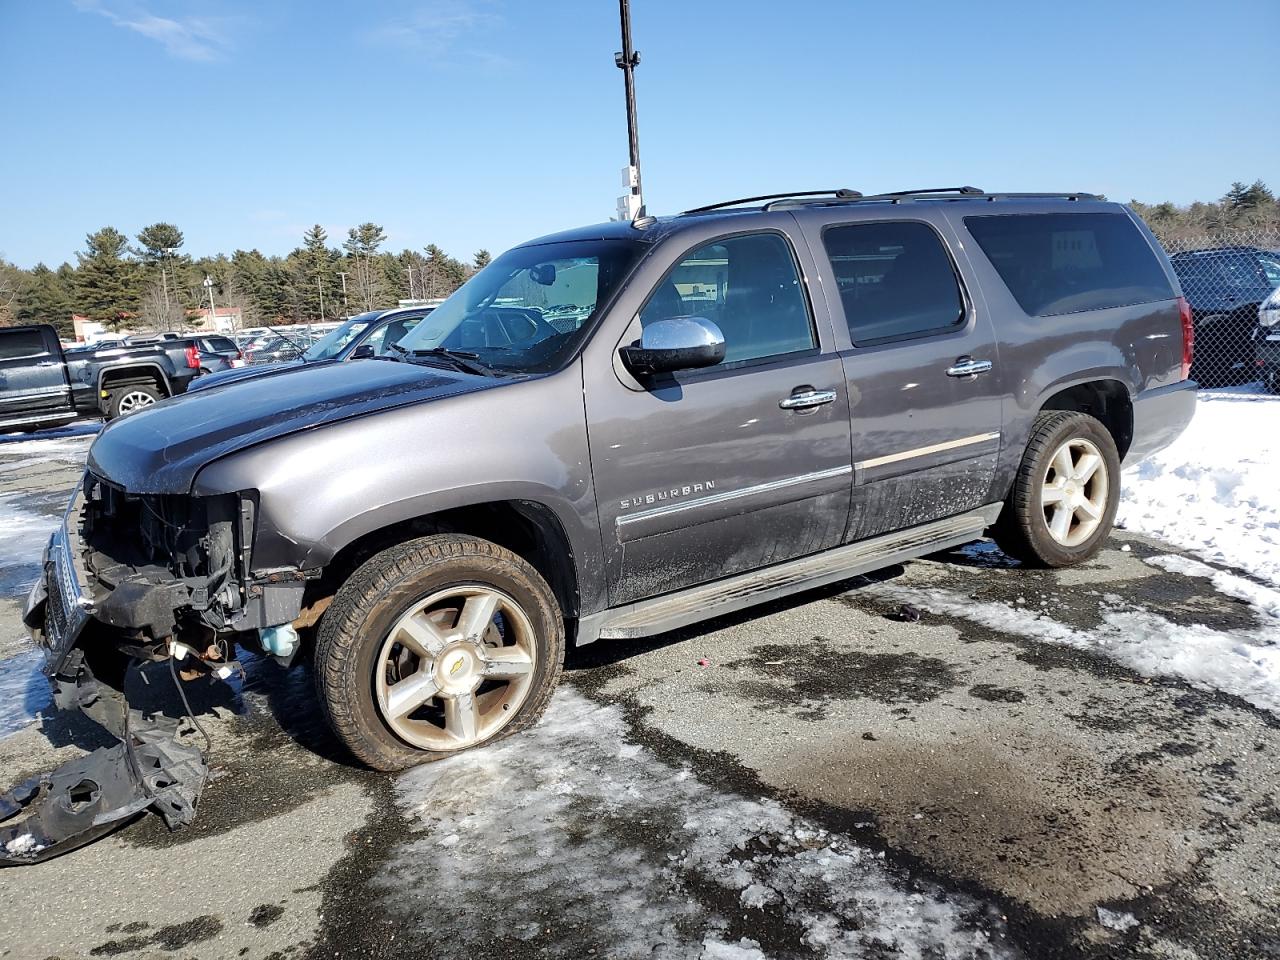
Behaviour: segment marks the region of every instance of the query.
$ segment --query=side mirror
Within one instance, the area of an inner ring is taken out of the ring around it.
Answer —
[[[367,359],[375,357],[375,351],[373,345],[367,343],[356,346],[349,359]]]
[[[621,348],[620,355],[623,363],[632,374],[641,377],[667,372],[711,366],[721,362],[725,356],[726,348],[723,334],[717,325],[708,319],[692,316],[682,316],[655,321],[644,328],[639,343]]]

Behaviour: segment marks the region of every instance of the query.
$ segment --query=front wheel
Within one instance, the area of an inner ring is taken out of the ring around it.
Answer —
[[[545,710],[560,676],[564,653],[563,618],[551,589],[533,567],[512,552],[477,537],[449,534],[426,537],[393,547],[371,558],[342,586],[321,622],[317,638],[315,675],[320,699],[334,732],[356,758],[377,770],[397,770],[487,743],[531,726]]]
[[[1120,464],[1115,442],[1103,424],[1087,414],[1063,411],[1043,413],[1036,419],[1010,494],[996,528],[992,532],[997,544],[1008,554],[1034,566],[1063,567],[1081,563],[1097,554],[1112,528],[1120,494]]]

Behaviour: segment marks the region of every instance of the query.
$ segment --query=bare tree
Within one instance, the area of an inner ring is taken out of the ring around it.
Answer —
[[[0,258],[0,326],[14,324],[16,320],[17,297],[21,284],[22,274],[15,266]]]
[[[141,322],[149,330],[155,332],[163,332],[181,329],[183,324],[183,311],[162,282],[154,282],[145,289],[141,304]]]
[[[382,227],[373,223],[365,223],[349,230],[344,246],[352,263],[352,272],[355,283],[354,298],[358,306],[364,311],[373,310],[383,297],[381,264],[375,260],[378,249],[385,240],[385,233]]]

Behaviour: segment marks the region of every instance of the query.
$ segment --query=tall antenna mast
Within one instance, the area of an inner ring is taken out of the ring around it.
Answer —
[[[632,220],[644,214],[644,207],[641,182],[635,90],[634,85],[634,68],[640,63],[640,54],[633,49],[631,29],[630,0],[619,0],[622,42],[623,50],[615,54],[615,64],[623,70],[624,76],[629,144],[629,166],[623,173],[624,186],[629,192],[618,199],[619,219]]]

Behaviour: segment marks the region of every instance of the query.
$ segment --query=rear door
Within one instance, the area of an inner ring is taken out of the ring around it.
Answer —
[[[67,419],[75,414],[61,349],[53,328],[43,326],[0,329],[0,424]]]
[[[848,222],[828,222],[802,213],[816,254],[831,271],[828,291],[838,338],[848,337],[840,352],[850,409],[854,476],[847,540],[851,542],[963,513],[999,498],[992,493],[1001,444],[1002,399],[995,368],[999,361],[994,329],[980,299],[970,294],[956,266],[954,233],[944,217],[923,209],[917,219],[879,220],[850,213]]]

